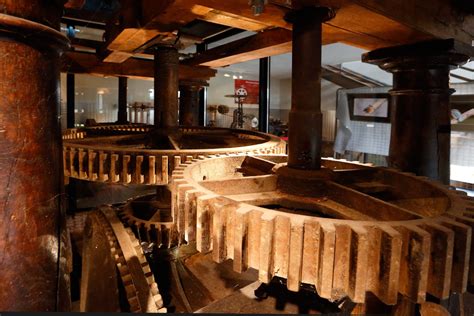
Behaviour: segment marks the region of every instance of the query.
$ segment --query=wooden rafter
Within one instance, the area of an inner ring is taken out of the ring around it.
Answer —
[[[122,76],[136,78],[154,78],[154,64],[153,60],[148,60],[136,58],[131,58],[121,64],[115,64],[102,62],[95,54],[71,51],[63,55],[62,60],[62,72],[108,76]],[[207,67],[192,66],[186,65],[180,65],[179,70],[179,79],[185,81],[195,81],[200,83],[207,86],[206,81],[215,76],[216,71]]]

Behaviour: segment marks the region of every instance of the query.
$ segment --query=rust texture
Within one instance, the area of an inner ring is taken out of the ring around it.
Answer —
[[[331,17],[331,11],[326,8],[318,8],[308,7],[290,13],[285,19],[293,23],[292,94],[291,109],[289,115],[289,135],[288,164],[289,168],[306,169],[319,169],[321,156],[322,123],[321,102],[321,26],[323,22]]]
[[[406,171],[436,179],[448,185],[450,166],[450,95],[455,91],[449,88],[449,71],[458,65],[463,64],[468,60],[468,56],[456,53],[454,47],[454,40],[436,40],[409,45],[380,49],[364,54],[363,61],[379,65],[383,69],[393,73],[393,88],[390,92],[391,96],[391,121],[392,125],[389,161],[390,166]]]
[[[43,311],[68,310],[70,303],[69,295],[68,274],[71,267],[67,252],[68,236],[63,229],[64,221],[61,197],[62,184],[61,143],[58,115],[59,101],[59,59],[58,44],[66,45],[67,39],[58,32],[46,26],[59,26],[60,8],[61,1],[54,2],[36,1],[0,1],[0,12],[13,15],[1,14],[0,25],[9,32],[1,32],[0,45],[0,175],[0,264],[0,311]],[[12,15],[44,23],[45,25],[21,19]]]
[[[195,126],[199,125],[199,101],[201,86],[191,85],[180,85],[179,115],[179,119],[180,125],[185,126]]]
[[[177,49],[171,46],[158,46],[155,50],[155,79],[154,83],[155,95],[155,125],[164,128],[170,128],[178,126],[178,95],[179,79],[178,75],[179,61],[179,57]]]

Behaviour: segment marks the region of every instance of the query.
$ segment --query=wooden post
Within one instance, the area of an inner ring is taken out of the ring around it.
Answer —
[[[268,133],[269,106],[270,104],[270,57],[268,57],[259,59],[259,118],[258,116],[259,123],[259,131],[263,132]]]
[[[179,81],[178,77],[179,57],[177,49],[172,46],[157,46],[155,49],[155,79],[154,83],[155,103],[154,125],[163,128],[170,128],[178,126],[178,93]]]
[[[74,128],[75,126],[75,75],[71,73],[68,73],[66,82],[67,88],[67,114],[66,112],[67,118],[67,128]]]
[[[207,108],[207,96],[208,94],[207,87],[204,87],[200,90],[199,95],[199,116],[198,123],[197,125],[201,126],[205,126],[206,124]],[[205,43],[197,44],[196,47],[196,52],[199,53],[205,52],[208,48],[207,49],[208,44],[204,42]]]
[[[322,127],[321,98],[321,53],[322,37],[321,28],[323,22],[333,17],[333,11],[325,7],[305,7],[291,12],[284,18],[289,22],[293,23],[292,72],[292,103],[289,118],[289,137],[288,168],[320,170],[321,160]]]
[[[67,46],[68,39],[58,31],[65,1],[11,0],[1,2],[0,37],[0,129],[0,235],[0,311],[66,311],[70,309],[69,270],[66,252],[69,237],[66,233],[62,191],[63,186],[61,133],[58,119],[60,66],[59,59],[61,49]]]
[[[183,84],[180,86],[179,117],[179,121],[180,125],[185,126],[199,126],[199,111],[200,91],[202,88],[201,86],[193,84]]]
[[[119,77],[119,85],[118,90],[119,94],[118,103],[118,118],[117,122],[120,124],[124,124],[128,123],[127,120],[127,94],[128,78],[126,77]]]
[[[463,64],[468,60],[468,56],[456,52],[454,40],[433,40],[414,44],[380,49],[364,54],[362,60],[376,65],[385,70],[393,73],[393,88],[390,92],[391,98],[391,121],[392,125],[389,158],[389,166],[435,179],[449,185],[450,173],[450,95],[455,91],[449,88],[449,71],[458,65]]]

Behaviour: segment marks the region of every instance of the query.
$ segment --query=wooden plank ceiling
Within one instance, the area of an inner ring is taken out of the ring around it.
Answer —
[[[106,23],[105,41],[98,50],[100,60],[90,60],[97,72],[99,62],[122,64],[145,64],[134,61],[134,56],[146,54],[147,48],[158,43],[173,43],[180,38],[180,29],[197,19],[244,30],[258,32],[256,35],[217,47],[196,55],[183,63],[189,66],[219,67],[263,57],[291,52],[291,25],[282,19],[289,9],[270,0],[262,14],[254,16],[247,0],[121,0],[121,11]],[[455,7],[455,2],[440,0],[416,0],[410,1],[388,0],[319,0],[320,5],[329,5],[337,10],[336,17],[323,25],[323,44],[327,44],[339,42],[370,50],[382,47],[410,43],[433,38],[455,38],[467,53],[472,54],[471,42],[474,37],[474,16],[468,9]],[[192,38],[187,44],[198,43],[204,39]],[[76,4],[69,7],[78,10],[77,0],[70,0]],[[70,54],[69,58],[79,58]],[[102,64],[101,69],[108,68]],[[307,0],[311,3],[316,1]]]

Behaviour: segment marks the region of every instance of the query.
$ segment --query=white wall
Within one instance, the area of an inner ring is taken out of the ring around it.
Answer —
[[[86,119],[90,118],[94,119],[98,122],[114,122],[117,120],[118,104],[118,77],[103,77],[87,75],[75,75],[75,110],[76,124],[84,124]],[[135,102],[153,102],[153,95],[150,95],[150,89],[153,89],[154,84],[154,80],[148,80],[128,79],[128,91],[127,100],[129,105]],[[67,100],[66,87],[66,73],[61,73],[61,122],[63,130],[66,126],[66,104]],[[101,102],[102,108],[98,109]]]

